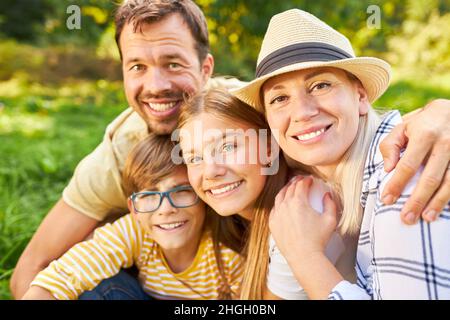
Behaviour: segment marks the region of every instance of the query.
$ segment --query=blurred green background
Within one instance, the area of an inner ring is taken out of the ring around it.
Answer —
[[[60,196],[77,163],[101,141],[106,125],[127,106],[122,89],[120,63],[114,39],[113,15],[117,0],[16,0],[0,2],[0,299],[9,299],[9,279],[18,258],[42,219]],[[420,0],[361,1],[357,0],[287,0],[277,1],[255,0],[197,0],[208,19],[212,49],[215,58],[217,75],[232,75],[244,80],[252,79],[259,47],[266,27],[272,15],[289,8],[298,7],[314,14],[349,37],[358,55],[374,55],[387,60],[394,66],[394,80],[389,90],[375,105],[380,108],[396,108],[406,112],[422,106],[432,99],[440,97],[450,98],[450,1]],[[81,29],[70,30],[66,27],[67,7],[74,4],[81,8]],[[381,17],[379,30],[367,28],[367,20],[371,14],[366,12],[369,5],[379,5]]]

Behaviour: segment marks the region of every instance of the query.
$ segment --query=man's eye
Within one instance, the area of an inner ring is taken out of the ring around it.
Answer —
[[[137,65],[134,65],[128,70],[133,71],[140,71],[144,69],[144,65],[140,64],[135,64]]]
[[[169,63],[168,66],[169,69],[174,70],[178,69],[182,66],[180,64],[176,63]]]

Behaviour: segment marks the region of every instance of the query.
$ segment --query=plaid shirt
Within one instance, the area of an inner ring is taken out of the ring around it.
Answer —
[[[383,161],[379,148],[379,144],[395,125],[401,122],[401,117],[397,110],[386,115],[376,133],[371,145],[366,161],[361,199],[361,203],[364,208],[364,213],[358,245],[356,261],[357,284],[352,284],[346,281],[340,282],[329,295],[329,299],[450,299],[450,201],[446,206],[439,219],[432,223],[427,223],[422,220],[412,226],[407,226],[400,221],[400,211],[412,192],[419,179],[420,171],[413,177],[395,204],[391,205],[385,205],[379,200],[384,187],[393,174],[384,172]]]

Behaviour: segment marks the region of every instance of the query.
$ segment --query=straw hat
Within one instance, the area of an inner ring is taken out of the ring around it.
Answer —
[[[350,42],[345,36],[338,32],[316,17],[304,11],[297,9],[292,9],[273,16],[266,32],[258,58],[255,79],[239,89],[231,90],[231,93],[241,100],[250,105],[261,110],[263,107],[260,100],[260,90],[265,81],[277,75],[293,71],[319,67],[334,67],[348,71],[357,77],[362,83],[367,92],[369,101],[373,102],[384,93],[388,86],[390,77],[390,67],[388,63],[380,59],[371,57],[356,57]]]

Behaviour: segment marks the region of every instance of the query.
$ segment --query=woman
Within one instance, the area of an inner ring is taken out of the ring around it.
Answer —
[[[308,203],[308,194],[312,180],[299,178],[286,187],[278,194],[270,220],[270,229],[281,252],[288,262],[296,278],[311,298],[363,298],[386,299],[416,298],[423,299],[450,298],[450,259],[447,246],[450,241],[450,226],[449,205],[444,209],[439,220],[432,224],[420,223],[410,227],[402,226],[397,216],[417,181],[417,176],[411,181],[397,202],[392,205],[384,205],[381,200],[383,188],[392,176],[384,171],[379,144],[385,134],[401,121],[400,114],[393,112],[381,119],[370,106],[388,87],[391,67],[385,62],[375,58],[356,58],[347,38],[307,12],[293,9],[274,16],[269,25],[258,60],[257,79],[233,93],[240,99],[265,113],[272,130],[279,130],[278,143],[284,152],[314,175],[323,179],[332,185],[338,207],[342,207],[342,216],[336,217],[337,208],[328,193],[324,198],[324,213],[321,217]],[[342,275],[324,254],[325,247],[339,220],[338,229],[342,235],[359,235],[356,266],[357,284],[353,285],[343,279]]]

